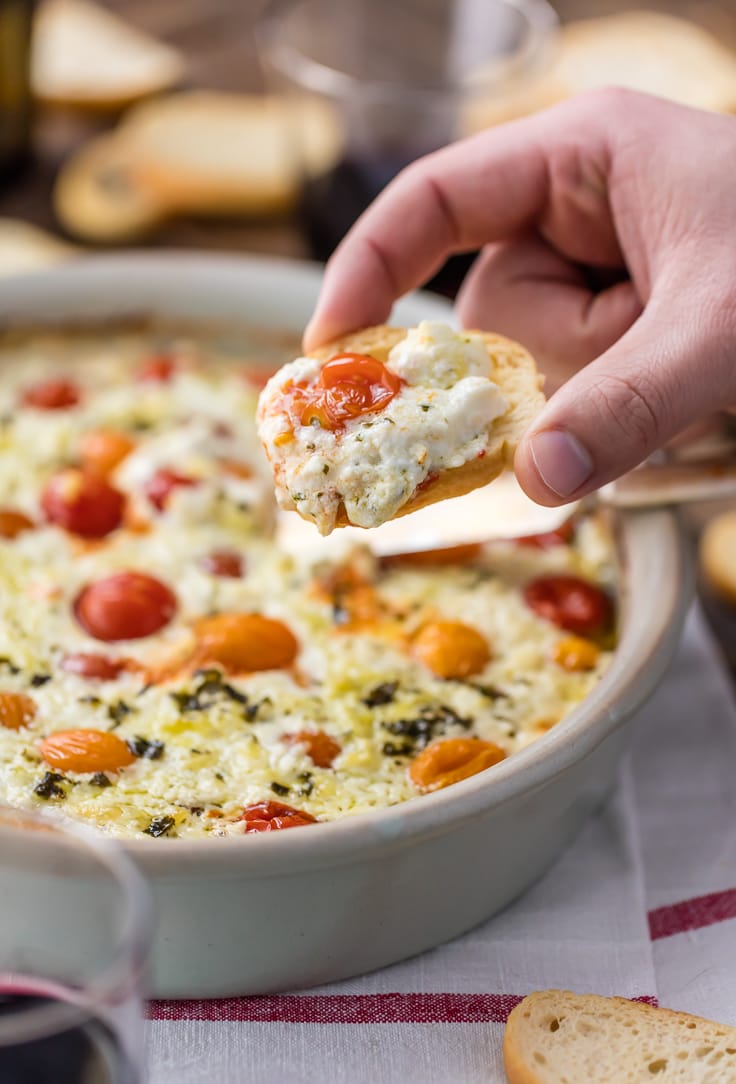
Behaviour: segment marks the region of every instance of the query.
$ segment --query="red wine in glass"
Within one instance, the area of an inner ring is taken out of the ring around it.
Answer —
[[[140,1078],[124,1049],[119,1037],[107,1022],[91,1010],[84,1007],[64,1023],[58,1022],[46,1032],[41,1026],[38,1036],[21,1041],[0,1042],[0,1084],[140,1084]],[[32,979],[7,980],[0,975],[0,1030],[12,1032],[12,1017],[27,1019],[35,1011],[56,1005],[69,1005],[71,999],[63,996],[63,989]]]

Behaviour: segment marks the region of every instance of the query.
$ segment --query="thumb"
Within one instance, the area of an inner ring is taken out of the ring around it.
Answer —
[[[515,472],[522,487],[535,502],[552,506],[576,499],[629,471],[700,416],[736,404],[736,376],[724,331],[701,325],[693,317],[693,305],[684,306],[684,311],[659,311],[651,301],[644,314],[618,342],[559,389],[525,435],[515,454]]]

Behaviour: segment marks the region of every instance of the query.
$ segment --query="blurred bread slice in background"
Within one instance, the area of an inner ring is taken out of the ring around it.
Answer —
[[[510,1013],[506,1026],[503,1049],[506,1074],[509,1084],[643,1084],[658,1080],[665,1084],[733,1084],[736,1080],[736,1028],[687,1014],[615,997],[581,995],[561,990],[548,990],[531,993]]]
[[[715,595],[724,600],[732,606],[736,606],[736,510],[724,512],[714,517],[705,527],[700,539],[699,554],[702,574],[706,582]],[[736,1081],[736,1067],[734,1067],[734,1078]]]
[[[35,97],[44,104],[72,108],[96,110],[119,110],[140,99],[173,87],[181,80],[185,68],[184,59],[178,51],[148,36],[109,11],[87,0],[44,0],[35,17],[32,53],[32,86]]]
[[[561,27],[534,75],[522,82],[512,83],[497,94],[480,94],[467,110],[465,125],[467,131],[474,131],[538,111],[585,91],[605,86],[620,86],[653,94],[695,107],[718,112],[736,112],[736,56],[703,27],[672,15],[647,11],[628,11],[617,14],[573,22]]]
[[[61,224],[73,235],[98,243],[118,243],[136,239],[152,231],[163,219],[176,215],[210,216],[267,216],[286,212],[296,204],[303,173],[317,174],[329,169],[341,155],[342,130],[336,115],[326,103],[311,99],[297,100],[206,91],[187,91],[156,99],[134,108],[112,135],[98,137],[70,158],[59,174],[54,195],[55,209]]]
[[[37,271],[58,264],[78,254],[78,250],[73,246],[59,239],[42,229],[22,220],[0,217],[0,278]]]

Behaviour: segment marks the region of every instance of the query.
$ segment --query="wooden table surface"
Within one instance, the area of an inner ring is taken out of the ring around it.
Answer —
[[[255,47],[254,24],[266,0],[102,0],[108,6],[142,28],[178,47],[188,59],[188,85],[247,92],[263,90],[263,79]],[[65,157],[91,135],[107,128],[115,121],[48,114],[37,119],[35,161],[15,182],[0,189],[0,215],[18,216],[58,232],[51,207],[50,194],[56,171]],[[158,247],[216,249],[298,257],[308,255],[306,242],[296,218],[271,223],[177,221],[164,226],[149,243]],[[712,30],[720,40],[736,49],[736,0],[659,2],[652,0],[624,4],[615,0],[558,0],[554,5],[563,20],[633,8],[646,7],[684,15]],[[705,596],[707,611],[721,646],[736,672],[736,612]]]

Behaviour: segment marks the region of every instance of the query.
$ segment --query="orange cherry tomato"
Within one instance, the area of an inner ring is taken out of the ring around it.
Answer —
[[[291,409],[287,412],[295,415],[294,420],[305,426],[314,424],[332,431],[340,430],[350,420],[383,410],[399,391],[404,382],[376,358],[366,355],[348,353],[338,355],[324,364],[315,383],[310,386],[300,383],[285,389]]]
[[[253,477],[253,469],[246,463],[238,459],[226,458],[222,458],[219,462],[221,468],[225,474],[242,479],[249,479]]]
[[[415,567],[421,568],[426,567],[448,566],[465,564],[473,562],[483,553],[484,548],[482,543],[467,543],[453,546],[427,550],[409,551],[393,554],[386,554],[380,558],[380,564],[383,569],[389,570],[394,568]]]
[[[144,487],[144,491],[151,504],[159,511],[163,511],[168,503],[172,491],[178,487],[195,487],[198,483],[196,479],[165,469],[160,469],[151,477]]]
[[[317,767],[324,768],[330,768],[334,760],[341,752],[341,746],[337,741],[323,731],[314,731],[305,730],[284,735],[282,739],[285,743],[292,745],[304,745],[306,753]]]
[[[217,577],[232,578],[239,578],[243,575],[244,565],[242,556],[238,551],[227,549],[215,549],[203,557],[200,563],[203,570]]]
[[[105,477],[111,474],[124,459],[131,453],[135,446],[135,442],[125,433],[113,430],[94,430],[83,435],[80,444],[80,456],[83,468],[90,473]]]
[[[167,383],[171,381],[176,371],[175,361],[171,356],[164,354],[151,356],[143,362],[138,370],[137,377],[139,381],[154,383]]]
[[[64,656],[60,664],[62,670],[89,679],[105,681],[114,680],[127,669],[126,659],[113,659],[101,654],[87,653],[77,653]]]
[[[36,702],[26,694],[12,692],[0,691],[0,725],[8,729],[17,730],[28,725],[35,717],[37,710]]]
[[[571,672],[584,671],[594,669],[597,663],[600,654],[597,646],[589,640],[574,636],[570,636],[562,639],[555,644],[552,653],[553,660],[564,669]]]
[[[177,609],[176,597],[169,587],[152,576],[134,571],[126,571],[113,574],[90,584],[81,591],[74,604],[75,617],[84,630],[92,637],[107,642],[142,638],[156,633],[170,622]]]
[[[506,757],[505,752],[494,743],[475,738],[449,738],[430,743],[412,762],[408,771],[411,781],[424,792],[428,792],[440,789],[478,773],[498,763]]]
[[[81,393],[77,384],[66,378],[51,378],[40,382],[26,389],[22,394],[22,405],[48,411],[67,409],[78,404],[81,399]]]
[[[306,812],[275,801],[267,800],[247,806],[239,818],[245,822],[245,834],[278,830],[317,823],[316,818]]]
[[[446,679],[461,679],[478,673],[483,670],[491,657],[490,648],[485,638],[473,627],[457,621],[434,621],[426,624],[419,630],[412,643],[412,653],[438,677]]]
[[[42,740],[39,746],[44,761],[52,767],[63,771],[86,772],[115,771],[134,762],[135,757],[124,740],[111,733],[88,729],[78,729],[58,732]]]
[[[87,538],[101,538],[120,527],[123,517],[125,500],[122,494],[103,479],[76,468],[68,468],[53,476],[48,482],[42,493],[40,503],[47,520],[71,533]]]
[[[197,620],[194,627],[197,642],[196,655],[197,662],[206,665],[220,665],[229,674],[285,668],[292,664],[299,650],[298,642],[289,628],[283,623],[256,613],[223,613]]]
[[[24,531],[32,529],[35,525],[33,521],[25,514],[11,508],[0,508],[0,538],[11,540],[15,538]]]
[[[593,635],[604,631],[611,623],[613,612],[611,600],[600,588],[576,576],[563,574],[553,574],[539,577],[527,584],[524,590],[524,597],[527,604],[535,613],[561,628],[582,635]]]

